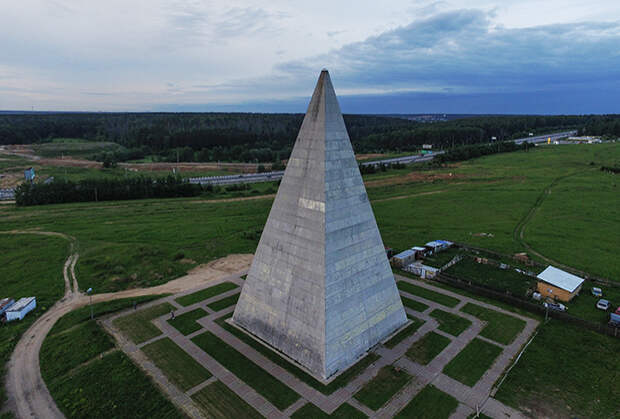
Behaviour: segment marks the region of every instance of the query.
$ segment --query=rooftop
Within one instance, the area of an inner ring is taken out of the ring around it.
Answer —
[[[403,258],[411,256],[414,254],[414,251],[410,249],[406,249],[408,250],[403,251],[393,257],[399,258]]]
[[[11,312],[20,311],[34,300],[35,300],[35,297],[25,297],[20,299],[7,310]]]
[[[537,278],[545,282],[567,291],[572,292],[580,286],[584,281],[582,278],[559,269],[552,266],[548,266],[544,271],[538,274]]]

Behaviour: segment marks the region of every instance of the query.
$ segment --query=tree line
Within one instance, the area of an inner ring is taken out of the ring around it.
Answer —
[[[25,206],[77,202],[103,201],[157,198],[186,197],[197,196],[202,192],[201,186],[184,182],[180,177],[169,176],[160,178],[140,177],[135,177],[119,179],[86,179],[76,182],[64,180],[58,180],[48,183],[23,183],[15,189],[15,198],[17,206]]]
[[[50,141],[54,138],[81,138],[94,141],[111,141],[123,146],[118,150],[91,156],[98,161],[127,161],[148,157],[158,161],[218,161],[277,162],[289,157],[304,114],[217,113],[13,113],[0,115],[0,144],[24,144]],[[472,144],[489,142],[492,136],[501,141],[557,130],[579,129],[580,133],[598,135],[605,134],[620,136],[620,115],[552,116],[486,116],[462,118],[443,122],[427,123],[415,122],[402,117],[363,115],[343,115],[355,152],[360,153],[376,153],[419,150],[423,144],[432,144],[434,149],[445,149]]]

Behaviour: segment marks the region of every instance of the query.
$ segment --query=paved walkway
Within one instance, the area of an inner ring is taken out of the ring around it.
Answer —
[[[166,301],[178,308],[175,312],[177,316],[200,307],[206,311],[208,315],[196,321],[202,328],[185,337],[166,321],[170,316],[164,315],[152,321],[164,334],[138,346],[128,341],[113,327],[113,320],[129,312],[120,313],[106,319],[103,324],[117,338],[122,349],[155,380],[167,395],[191,417],[202,417],[190,396],[215,380],[220,380],[239,396],[266,417],[288,417],[308,402],[312,403],[327,413],[331,413],[343,403],[347,402],[372,418],[386,418],[394,416],[426,385],[431,384],[459,400],[459,406],[451,417],[465,417],[478,410],[492,417],[521,418],[520,413],[490,397],[493,385],[518,353],[538,324],[536,320],[516,314],[486,303],[445,290],[423,282],[397,276],[396,280],[402,280],[460,299],[459,304],[453,308],[443,306],[437,303],[402,291],[403,296],[425,303],[429,308],[422,313],[407,309],[409,314],[426,322],[415,332],[391,349],[381,345],[371,349],[381,357],[346,385],[331,394],[326,395],[313,388],[218,325],[213,321],[235,310],[233,306],[217,312],[208,308],[208,303],[239,293],[239,288],[182,308],[174,299],[197,290],[190,290],[150,304]],[[477,337],[486,323],[475,317],[459,310],[469,302],[519,318],[526,322],[524,329],[509,346],[490,341],[504,349],[475,386],[469,387],[443,374],[443,368],[472,340]],[[285,410],[281,411],[192,342],[193,337],[206,331],[211,332],[299,394],[300,398]],[[151,342],[167,336],[214,375],[212,378],[185,392],[181,391],[168,381],[164,374],[141,353],[140,348]],[[374,377],[383,366],[393,364],[404,369],[412,375],[412,380],[387,403],[375,412],[353,398],[354,394]],[[432,330],[450,339],[450,344],[426,366],[418,364],[404,356],[408,348]],[[473,324],[457,337],[453,336],[438,329],[439,323],[428,314],[438,308],[468,319]],[[231,281],[241,286],[245,282],[238,277],[232,276],[219,281],[210,283],[209,286],[226,281]]]

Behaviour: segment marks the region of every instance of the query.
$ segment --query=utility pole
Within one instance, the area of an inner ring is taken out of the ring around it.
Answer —
[[[93,316],[92,299],[92,287],[90,288],[88,288],[87,293],[89,296],[90,318],[91,320],[95,317]]]

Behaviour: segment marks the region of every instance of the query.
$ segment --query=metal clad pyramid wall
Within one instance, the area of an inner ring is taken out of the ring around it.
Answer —
[[[234,322],[304,366],[316,375],[325,378],[351,365],[371,347],[403,325],[407,320],[357,164],[329,75],[324,70],[320,76],[294,147],[233,316]]]

